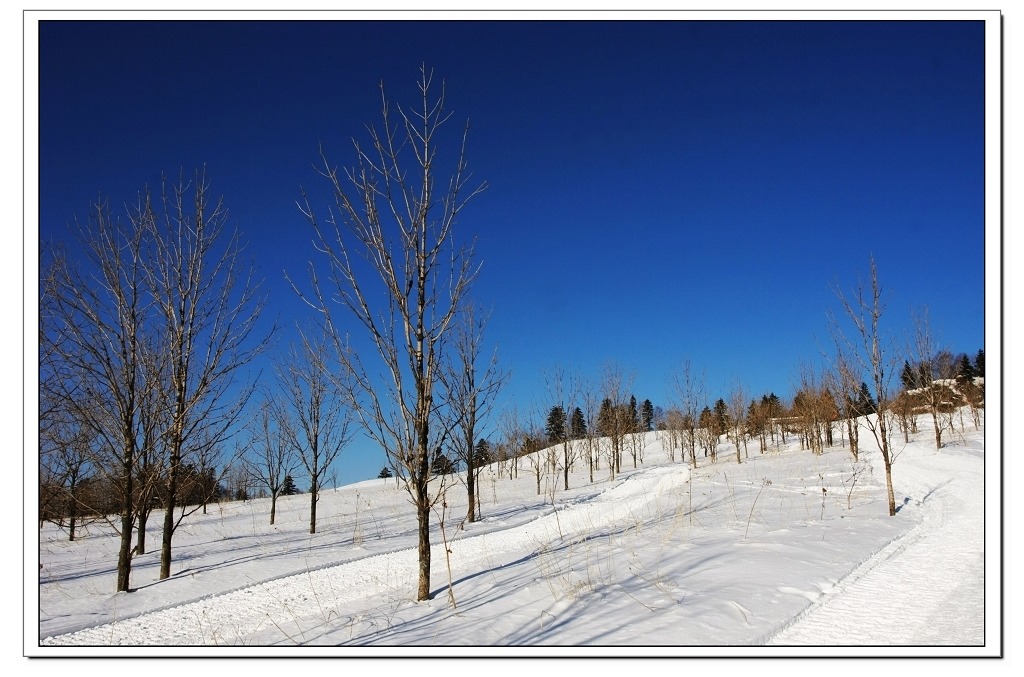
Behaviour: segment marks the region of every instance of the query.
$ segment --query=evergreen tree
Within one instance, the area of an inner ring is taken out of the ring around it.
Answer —
[[[570,435],[572,439],[583,439],[587,434],[587,428],[585,419],[583,413],[579,407],[575,407],[572,413],[570,421]]]
[[[452,461],[444,454],[437,450],[434,455],[431,464],[431,470],[434,475],[448,475],[457,472],[457,465],[452,463]]]
[[[630,432],[637,432],[640,428],[640,422],[638,413],[637,404],[635,396],[631,396],[629,404],[629,408],[628,412],[629,416],[629,428]]]
[[[917,387],[916,384],[916,378],[914,370],[910,366],[909,362],[905,361],[901,373],[901,380],[904,390],[911,390]]]
[[[866,383],[862,382],[858,396],[857,407],[859,413],[865,415],[877,412],[877,406],[871,395]]]
[[[653,430],[654,414],[654,408],[652,403],[649,399],[645,399],[642,404],[640,410],[640,420],[641,430],[647,432]]]
[[[477,468],[487,465],[493,462],[493,457],[491,453],[489,441],[483,438],[480,438],[475,446],[474,453],[474,467]]]
[[[610,398],[604,398],[599,409],[598,420],[598,433],[602,436],[608,437],[614,428],[614,420],[615,412]]]
[[[984,349],[979,349],[975,359],[975,363],[974,368],[976,376],[980,377],[984,377]]]
[[[962,354],[957,362],[956,371],[956,378],[959,380],[965,380],[969,381],[973,379],[976,374],[973,366],[969,358],[966,354]]]
[[[391,478],[393,475],[390,469],[386,466],[384,466],[378,475],[378,478],[385,479]]]
[[[295,495],[301,493],[296,485],[292,476],[289,474],[285,476],[280,492],[280,495],[285,496]]]
[[[550,442],[555,443],[564,441],[566,433],[566,418],[564,410],[559,404],[551,408],[546,422],[545,431]]]
[[[728,408],[723,398],[719,398],[715,403],[713,412],[714,416],[714,429],[716,436],[721,436],[729,427]]]

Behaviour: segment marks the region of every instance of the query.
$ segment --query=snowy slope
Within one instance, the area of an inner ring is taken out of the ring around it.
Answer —
[[[669,655],[804,655],[821,647],[851,647],[868,655],[920,655],[917,644],[941,655],[999,655],[998,609],[985,604],[985,582],[998,581],[998,559],[987,555],[985,538],[1000,516],[985,513],[984,429],[946,435],[950,443],[936,452],[928,421],[921,418],[921,431],[901,450],[893,471],[900,512],[891,519],[887,513],[880,459],[864,433],[859,463],[841,445],[817,457],[791,440],[761,455],[753,443],[740,465],[731,444],[723,441],[716,464],[700,456],[696,470],[667,458],[658,432],[645,435],[644,463],[634,470],[627,452],[621,474],[611,481],[603,464],[590,485],[585,465],[578,463],[565,492],[558,477],[544,476],[541,496],[526,461],[515,480],[486,470],[482,478],[483,521],[459,528],[466,497],[460,485],[450,490],[444,528],[451,552],[451,594],[441,531],[435,522],[432,582],[436,593],[430,602],[412,603],[415,581],[415,522],[407,497],[392,481],[377,480],[341,488],[321,498],[317,535],[308,535],[308,496],[290,497],[279,502],[277,526],[268,525],[268,501],[227,503],[191,517],[176,539],[171,579],[156,581],[158,552],[140,556],[135,563],[132,593],[113,593],[116,539],[108,530],[91,526],[88,537],[70,543],[50,525],[39,533],[38,638],[26,640],[26,652],[35,655],[118,655],[161,647],[188,647],[187,655],[278,655],[284,646],[330,646],[329,655],[373,655],[374,647],[389,647],[388,653],[524,651],[631,651]],[[157,550],[156,527],[149,542]]]

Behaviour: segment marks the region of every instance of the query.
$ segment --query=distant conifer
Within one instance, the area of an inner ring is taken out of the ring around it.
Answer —
[[[290,474],[285,476],[284,480],[281,486],[280,495],[285,496],[294,495],[300,493],[291,475]]]

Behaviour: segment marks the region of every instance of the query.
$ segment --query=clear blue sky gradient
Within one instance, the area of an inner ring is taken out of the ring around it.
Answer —
[[[483,271],[473,295],[493,312],[487,334],[514,375],[497,406],[549,407],[542,376],[556,367],[594,377],[610,359],[635,376],[633,392],[663,407],[670,404],[669,376],[686,358],[704,375],[710,399],[724,397],[737,379],[754,398],[769,392],[790,396],[802,363],[815,363],[829,342],[826,313],[840,310],[832,286],[848,288],[865,276],[873,253],[887,295],[892,332],[907,332],[911,307],[929,309],[931,323],[945,347],[972,355],[984,345],[984,24],[970,21],[548,21],[42,22],[39,36],[40,236],[55,237],[101,193],[118,205],[167,174],[205,166],[214,193],[222,195],[266,279],[271,313],[289,332],[304,312],[283,274],[306,278],[306,261],[317,260],[309,226],[296,206],[303,186],[325,210],[331,196],[313,170],[320,142],[339,166],[353,163],[351,137],[366,140],[365,124],[379,122],[379,83],[397,103],[414,104],[420,64],[430,66],[445,82],[454,131],[470,119],[469,159],[474,175],[490,187],[467,207],[459,226],[462,237],[477,236]],[[376,476],[384,455],[359,442],[342,466],[342,483]]]

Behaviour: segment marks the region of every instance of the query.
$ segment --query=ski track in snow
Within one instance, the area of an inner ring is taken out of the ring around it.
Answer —
[[[291,638],[286,629],[294,629],[300,619],[321,619],[321,624],[343,618],[337,610],[352,601],[365,598],[367,589],[408,590],[416,577],[416,548],[411,548],[276,579],[212,597],[74,632],[41,639],[41,646],[71,645],[88,646],[137,645],[160,646],[181,645],[242,645],[251,643],[253,634],[276,631],[287,640]],[[525,545],[540,549],[561,538],[583,537],[619,524],[631,524],[651,516],[645,514],[649,501],[679,483],[679,473],[688,474],[687,467],[669,466],[630,476],[601,493],[597,500],[563,506],[524,525],[500,531],[456,539],[448,543],[457,554],[459,570],[490,565],[505,552],[521,552]],[[433,567],[444,563],[444,544],[433,544],[431,560]]]
[[[981,458],[974,464],[963,464],[963,451],[953,448],[922,457],[897,459],[892,468],[897,496],[906,496],[901,510],[920,510],[923,521],[876,552],[807,609],[767,639],[766,644],[795,646],[800,645],[937,645],[984,645],[983,602],[984,477]]]

